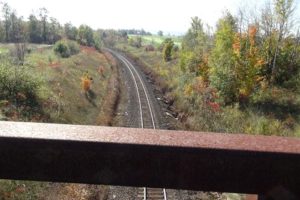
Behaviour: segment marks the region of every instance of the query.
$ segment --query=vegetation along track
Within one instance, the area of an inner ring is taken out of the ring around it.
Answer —
[[[157,114],[155,111],[151,96],[144,81],[142,76],[138,70],[134,66],[130,61],[120,54],[114,51],[107,49],[111,53],[122,62],[128,71],[133,82],[136,93],[138,109],[139,110],[138,115],[140,116],[134,118],[139,118],[138,123],[135,123],[135,126],[139,126],[141,128],[150,128],[155,129],[159,127],[159,123],[156,118]],[[165,189],[144,188],[140,188],[138,192],[138,199],[150,200],[167,200],[167,193]]]

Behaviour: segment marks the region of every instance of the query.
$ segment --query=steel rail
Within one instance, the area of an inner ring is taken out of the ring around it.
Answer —
[[[147,101],[151,117],[153,128],[153,129],[157,129],[156,128],[154,117],[153,111],[151,106],[150,101],[148,94],[148,92],[140,75],[132,64],[132,63],[129,62],[125,57],[121,56],[123,58],[125,58],[123,59],[127,61],[127,62],[132,68],[135,72],[138,77],[143,88],[143,90],[145,94]]]
[[[155,119],[152,108],[148,94],[148,92],[142,79],[139,73],[132,64],[132,63],[128,61],[125,57],[111,50],[109,51],[114,54],[123,62],[130,72],[132,76],[134,82],[136,86],[137,95],[139,100],[140,109],[140,113],[141,117],[143,115],[141,107],[141,101],[140,96],[141,96],[139,92],[136,79],[133,74],[133,70],[134,71],[140,82],[140,83],[142,86],[143,91],[146,97],[147,102],[149,111],[150,113],[153,129],[157,129],[156,128],[155,122],[154,117]],[[143,188],[144,194],[144,200],[147,200],[147,191],[148,191],[146,187]],[[167,200],[167,194],[166,189],[163,189],[162,192],[164,199],[165,200]],[[141,127],[144,128],[144,125],[142,121],[141,123]]]
[[[143,88],[143,90],[145,94],[147,100],[149,111],[150,111],[151,119],[153,125],[153,129],[156,129],[155,120],[154,122],[154,117],[152,109],[148,95],[147,89],[146,88],[144,84],[140,75],[132,64],[133,63],[131,63],[124,57],[120,55],[121,58],[123,58],[123,60],[127,62],[135,72],[138,77]],[[167,200],[167,193],[165,187],[162,192],[163,194],[164,200]],[[147,189],[145,186],[144,191],[144,200],[148,199],[147,198]]]
[[[143,114],[141,100],[139,91],[137,82],[132,70],[130,68],[126,62],[126,60],[122,59],[119,54],[118,54],[115,52],[111,50],[108,50],[120,59],[125,65],[129,71],[132,77],[136,90],[136,91],[138,98],[139,106],[140,118],[140,122],[141,128],[144,128],[144,125]]]

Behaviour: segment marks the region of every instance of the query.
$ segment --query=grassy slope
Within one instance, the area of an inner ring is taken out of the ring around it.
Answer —
[[[43,87],[39,95],[44,104],[44,111],[47,116],[47,121],[57,123],[105,125],[110,124],[108,117],[112,111],[106,108],[110,106],[108,102],[115,102],[112,98],[116,98],[116,94],[112,93],[111,84],[116,88],[116,73],[111,64],[111,60],[107,59],[105,55],[98,52],[91,48],[82,47],[81,52],[67,59],[63,59],[55,55],[51,47],[46,48],[34,45],[30,47],[34,50],[26,56],[26,65],[33,75],[41,77],[44,81]],[[105,188],[101,186],[94,187],[85,185],[67,184],[57,184],[33,182],[11,181],[0,180],[0,199],[87,199],[93,196],[93,199],[101,199],[101,195],[105,192]],[[89,75],[94,79],[91,88],[93,96],[88,98],[81,88],[81,78],[88,70]],[[11,45],[1,45],[0,52],[7,52]],[[98,70],[101,65],[105,72],[101,75]]]
[[[37,53],[33,53],[28,56],[29,65],[32,66],[33,73],[37,73],[46,80],[46,87],[44,90],[45,95],[57,104],[56,109],[49,108],[48,111],[51,116],[50,118],[52,122],[83,124],[97,124],[97,118],[102,108],[102,103],[107,92],[107,86],[111,73],[110,66],[103,54],[101,54],[90,48],[83,48],[79,54],[66,59],[62,59],[53,54],[52,49],[38,50]],[[81,87],[81,78],[87,71],[93,79],[92,88],[93,98],[87,98]],[[104,76],[100,75],[98,71],[100,65],[104,67]]]

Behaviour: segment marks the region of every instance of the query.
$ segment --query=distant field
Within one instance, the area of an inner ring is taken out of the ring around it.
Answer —
[[[143,44],[146,45],[151,44],[157,46],[158,46],[167,38],[172,38],[176,46],[177,44],[180,48],[181,46],[181,37],[177,36],[165,36],[151,35],[147,35],[145,36],[141,36],[142,38]],[[138,37],[140,35],[129,35],[129,39],[130,38]]]

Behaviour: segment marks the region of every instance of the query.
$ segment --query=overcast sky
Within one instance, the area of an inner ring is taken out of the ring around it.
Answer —
[[[16,9],[18,14],[27,18],[31,12],[42,7],[47,8],[51,16],[56,18],[62,23],[71,22],[75,25],[86,24],[95,28],[112,28],[117,29],[134,28],[139,29],[143,28],[148,31],[155,32],[162,30],[166,33],[173,33],[177,34],[186,32],[190,25],[190,18],[194,16],[200,17],[206,23],[214,27],[216,22],[222,15],[223,11],[227,9],[234,14],[240,6],[246,4],[251,5],[256,4],[259,6],[268,0],[69,0],[71,1],[63,0],[6,0],[12,8]],[[298,4],[300,0],[296,0]]]

